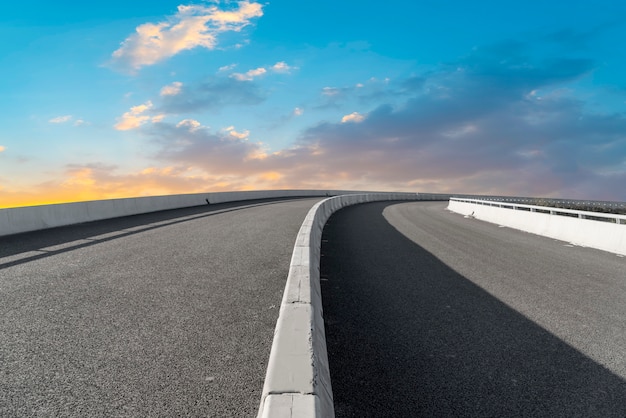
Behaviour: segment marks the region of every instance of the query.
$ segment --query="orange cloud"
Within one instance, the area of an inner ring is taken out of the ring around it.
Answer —
[[[117,130],[129,130],[138,128],[147,122],[159,122],[166,116],[162,114],[151,116],[144,114],[152,109],[153,105],[151,101],[148,101],[143,104],[131,107],[129,111],[124,113],[122,117],[118,118],[118,122],[113,126]]]
[[[170,96],[179,94],[181,91],[183,84],[182,82],[173,82],[172,84],[165,86],[161,89],[160,94],[162,96]]]
[[[266,172],[261,174],[259,177],[263,180],[272,181],[276,181],[281,179],[284,177],[281,173],[274,171],[269,171],[271,172]]]
[[[357,112],[353,112],[353,113],[343,116],[341,120],[342,123],[346,123],[350,122],[357,123],[362,122],[365,118],[365,116]]]
[[[230,126],[226,128],[225,127],[224,131],[228,132],[230,136],[238,139],[243,140],[248,138],[250,133],[248,130],[244,130],[243,132],[239,132],[235,130],[234,126]]]
[[[244,27],[250,24],[252,19],[263,15],[261,4],[245,0],[238,2],[238,9],[232,10],[220,10],[218,6],[188,5],[179,5],[177,13],[169,17],[166,22],[154,23],[146,23],[137,27],[135,33],[127,37],[120,48],[112,53],[113,62],[135,71],[144,66],[152,65],[175,55],[183,51],[201,47],[211,50],[217,46],[217,36],[221,33],[229,31],[239,32]]]

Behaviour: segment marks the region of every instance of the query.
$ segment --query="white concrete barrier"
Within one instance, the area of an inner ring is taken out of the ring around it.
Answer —
[[[207,204],[206,198],[211,203],[220,203],[236,201],[271,198],[319,196],[358,193],[363,192],[331,190],[270,190],[264,191],[225,192],[130,198],[60,204],[0,209],[0,236],[32,231],[87,222],[158,211],[203,205]]]
[[[576,245],[590,247],[626,256],[626,216],[621,215],[546,207],[473,199],[450,198],[448,209],[455,212],[489,222],[560,240],[566,241]]]
[[[310,417],[325,418],[334,416],[333,400],[325,337],[319,273],[322,230],[328,219],[333,213],[346,206],[375,201],[408,200],[420,200],[420,195],[413,193],[371,193],[338,196],[323,200],[311,208],[306,217],[297,236],[293,252],[287,281],[276,326],[258,417],[263,418],[277,418]]]

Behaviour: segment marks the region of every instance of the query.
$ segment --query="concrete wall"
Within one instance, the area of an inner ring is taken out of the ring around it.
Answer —
[[[321,239],[323,229],[328,219],[333,213],[346,206],[375,201],[394,200],[419,200],[420,196],[413,193],[372,193],[370,194],[346,195],[326,199],[316,204],[308,213],[297,236],[291,261],[289,273],[277,322],[258,416],[262,418],[321,417],[334,417],[332,392],[325,337],[319,274]]]
[[[493,206],[496,202],[465,199],[450,199],[448,209],[464,215],[470,215],[477,219],[572,243],[577,245],[595,248],[619,254],[626,255],[626,216],[580,211],[504,203],[508,208]],[[584,218],[588,217],[610,219],[614,222],[607,222]],[[552,213],[541,213],[536,210],[549,211]]]
[[[0,236],[106,219],[158,211],[203,205],[207,204],[205,199],[212,203],[219,203],[246,200],[270,198],[318,196],[357,193],[353,191],[323,190],[272,190],[264,191],[224,192],[147,197],[105,200],[14,208],[0,209]]]

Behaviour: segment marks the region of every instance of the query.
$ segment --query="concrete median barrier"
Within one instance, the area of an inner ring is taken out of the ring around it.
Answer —
[[[413,193],[369,193],[337,196],[323,200],[311,208],[304,221],[297,236],[291,260],[290,268],[277,322],[266,375],[258,417],[262,418],[321,417],[334,417],[333,400],[325,337],[319,273],[321,241],[324,226],[332,214],[344,207],[373,201],[420,200],[420,195]]]

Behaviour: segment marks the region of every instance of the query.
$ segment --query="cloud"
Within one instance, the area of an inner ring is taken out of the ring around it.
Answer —
[[[67,122],[71,120],[72,119],[72,115],[63,115],[65,116],[60,116],[53,118],[48,121],[51,123],[58,124]]]
[[[167,114],[178,114],[190,112],[195,112],[203,110],[218,110],[226,106],[235,105],[255,105],[265,101],[265,93],[261,90],[259,86],[252,81],[241,81],[231,78],[213,77],[204,82],[192,85],[184,85],[180,87],[180,91],[175,95],[167,95],[162,97],[162,102],[158,110]]]
[[[300,116],[304,114],[304,109],[297,107],[295,109],[294,107],[293,114],[295,116]]]
[[[218,72],[227,72],[235,68],[238,65],[233,63],[233,64],[228,65],[220,67],[218,70]]]
[[[343,104],[355,101],[362,105],[380,104],[381,102],[392,101],[412,96],[421,92],[424,87],[424,78],[419,76],[412,76],[405,79],[392,81],[387,78],[381,80],[373,77],[363,83],[359,82],[348,86],[336,87],[326,86],[320,91],[322,103],[316,106],[315,109],[336,108],[341,107]]]
[[[156,157],[167,164],[193,166],[201,169],[210,174],[230,175],[247,170],[241,167],[245,161],[256,158],[264,152],[260,144],[248,141],[249,131],[239,132],[232,126],[226,128],[219,132],[213,132],[208,128],[197,124],[193,121],[174,125],[163,123],[150,127],[147,132],[155,143],[159,144],[161,148]]]
[[[165,86],[161,89],[160,94],[162,96],[171,96],[179,94],[184,83],[180,82],[176,81],[177,82],[174,82],[169,85]]]
[[[176,14],[167,18],[164,22],[143,24],[137,27],[134,33],[127,37],[118,49],[112,53],[113,64],[135,71],[145,66],[152,65],[171,57],[183,51],[200,47],[212,50],[216,48],[218,35],[225,32],[239,32],[251,23],[252,19],[261,17],[263,13],[261,4],[245,0],[237,2],[237,8],[226,10],[219,8],[228,4],[210,6],[198,5],[179,5]]]
[[[370,189],[569,197],[626,200],[621,182],[626,181],[626,114],[593,114],[564,87],[590,73],[594,65],[592,61],[557,58],[544,61],[534,61],[523,56],[524,47],[515,48],[496,47],[476,50],[459,61],[441,66],[422,75],[399,78],[387,84],[370,82],[362,87],[353,86],[342,91],[351,94],[373,86],[390,102],[378,105],[363,114],[356,112],[346,115],[337,123],[321,123],[304,130],[293,146],[270,153],[261,143],[247,141],[248,132],[239,133],[233,126],[213,134],[208,128],[193,130],[192,126],[154,125],[148,129],[161,148],[155,158],[167,165],[192,167],[209,175],[220,174],[247,184],[263,184],[275,187]]]
[[[406,79],[402,84],[414,85],[413,93],[402,102],[377,106],[359,123],[343,123],[354,119],[349,114],[339,123],[322,123],[305,131],[299,142],[302,149],[314,149],[325,156],[321,167],[341,167],[346,173],[346,182],[385,185],[400,189],[424,185],[444,191],[626,200],[623,189],[615,186],[626,177],[626,114],[592,114],[583,103],[567,94],[549,94],[553,92],[563,91],[562,87],[589,74],[593,67],[593,62],[577,59],[557,59],[535,62],[505,48],[487,50],[479,50],[460,61],[440,68],[422,79]],[[530,93],[538,90],[545,92],[541,98]]]
[[[192,132],[198,129],[202,126],[201,123],[193,119],[185,119],[176,124],[176,128],[185,128]]]
[[[224,129],[229,135],[233,137],[241,140],[246,139],[249,137],[250,132],[247,130],[245,130],[241,132],[236,131],[234,127],[235,126],[230,126]]]
[[[4,152],[5,150],[6,152],[6,148],[5,146],[1,146],[0,144],[0,153]]]
[[[342,91],[346,91],[341,89],[333,87],[324,87],[322,90],[322,95],[327,96],[335,96],[339,95]]]
[[[282,61],[275,63],[272,67],[269,68],[274,72],[279,73],[289,73],[293,70],[297,70],[299,68],[297,67],[289,66],[286,62]]]
[[[60,116],[53,118],[48,121],[50,123],[56,124],[60,124],[69,122],[73,119],[73,115],[63,115],[65,116]],[[90,123],[82,119],[76,119],[72,125],[75,126],[87,125]]]
[[[234,73],[229,76],[240,81],[248,81],[252,80],[257,77],[262,76],[266,74],[270,71],[275,73],[288,74],[293,70],[299,69],[296,67],[290,66],[283,61],[280,61],[272,66],[266,67],[261,67],[254,69],[252,69],[244,73]],[[220,72],[223,68],[225,72],[226,71],[232,69],[232,65],[220,68]]]
[[[118,122],[113,126],[117,130],[127,130],[136,129],[148,122],[159,122],[164,118],[164,114],[149,115],[150,112],[153,107],[152,101],[148,101],[143,104],[131,107],[129,111],[124,113],[122,117],[118,118]]]
[[[365,116],[357,112],[353,112],[353,113],[343,116],[341,120],[342,123],[349,123],[347,122],[357,123],[362,122],[365,118]]]
[[[239,81],[250,81],[257,77],[261,76],[267,73],[267,69],[261,67],[254,69],[250,70],[245,73],[234,73],[229,76],[233,78],[234,78]]]
[[[344,87],[330,88],[317,99],[348,98],[363,111],[347,114],[335,123],[324,122],[305,128],[292,146],[274,151],[251,139],[250,131],[237,131],[233,125],[215,132],[195,119],[184,119],[177,123],[152,123],[158,115],[218,109],[226,105],[259,103],[266,98],[254,81],[237,79],[225,76],[212,78],[195,85],[181,85],[178,94],[162,96],[159,107],[149,102],[131,108],[117,124],[138,127],[149,142],[154,163],[140,172],[119,174],[116,168],[94,164],[72,166],[63,184],[49,184],[51,190],[71,190],[78,196],[90,196],[91,190],[108,197],[124,191],[122,185],[127,185],[130,195],[188,193],[198,190],[237,190],[253,188],[337,188],[371,190],[397,190],[579,198],[626,201],[626,113],[595,113],[575,90],[578,81],[588,76],[597,64],[589,60],[555,57],[545,60],[529,57],[525,44],[512,42],[475,49],[465,57],[418,74],[395,78],[389,82],[373,80]],[[301,115],[301,108],[295,108],[288,117]]]

